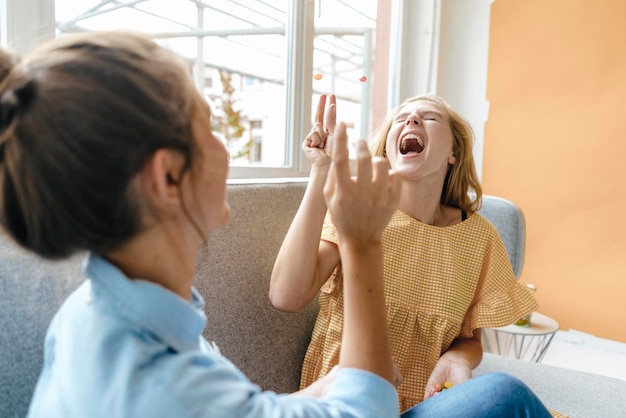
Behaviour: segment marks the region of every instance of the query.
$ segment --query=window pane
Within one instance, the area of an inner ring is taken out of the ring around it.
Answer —
[[[250,0],[246,1],[216,0],[202,2],[187,0],[154,0],[115,2],[56,0],[57,33],[88,30],[133,29],[151,34],[160,42],[186,57],[194,68],[196,84],[209,101],[214,112],[214,130],[224,139],[231,156],[231,165],[242,165],[284,166],[288,164],[285,134],[285,111],[286,95],[285,88],[287,43],[285,37],[288,0]]]
[[[376,20],[377,0],[319,0],[317,6],[315,20],[316,34],[314,42],[313,73],[313,85],[314,97],[313,108],[314,110],[320,93],[335,93],[337,97],[337,118],[348,123],[348,134],[351,140],[370,138],[370,102],[374,39]]]
[[[190,1],[147,0],[118,2],[95,0],[55,0],[55,12],[58,31],[63,32],[86,30],[98,30],[129,29],[147,32],[180,31],[196,28],[196,6]]]
[[[205,86],[204,91],[211,102],[216,118],[215,130],[223,136],[231,156],[231,165],[285,166],[289,164],[287,160],[285,130],[285,104],[286,50],[285,27],[287,16],[287,0],[234,2],[234,1],[208,1],[204,16],[204,28],[215,34],[204,39]]]

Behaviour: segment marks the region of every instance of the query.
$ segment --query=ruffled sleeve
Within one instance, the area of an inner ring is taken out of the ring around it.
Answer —
[[[508,255],[495,227],[491,226],[492,231],[489,245],[486,246],[481,275],[472,304],[465,317],[462,327],[460,337],[470,338],[475,329],[490,327],[497,327],[509,325],[537,309],[538,305],[531,291],[523,284],[518,281],[513,272]]]

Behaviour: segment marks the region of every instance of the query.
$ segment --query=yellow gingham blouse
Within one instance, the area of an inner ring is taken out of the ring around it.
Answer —
[[[537,304],[529,290],[517,280],[513,273],[507,252],[494,226],[480,214],[474,213],[461,223],[446,227],[436,227],[418,221],[398,210],[394,214],[382,237],[384,252],[384,279],[392,353],[402,373],[403,382],[398,388],[400,410],[403,411],[422,401],[426,384],[437,361],[456,338],[472,338],[472,330],[508,325],[537,308]],[[320,309],[303,365],[301,387],[306,387],[325,374],[338,363],[343,323],[343,286],[341,270],[339,266],[321,289],[319,299]],[[336,229],[327,215],[322,232],[322,239],[337,243]]]

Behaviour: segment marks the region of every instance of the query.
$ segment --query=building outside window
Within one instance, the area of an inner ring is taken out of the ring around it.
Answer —
[[[147,33],[160,43],[176,51],[188,60],[196,85],[210,103],[214,114],[214,129],[227,145],[231,158],[231,177],[275,177],[304,176],[308,174],[308,163],[301,153],[300,144],[310,129],[319,94],[336,93],[338,100],[338,118],[347,122],[351,139],[366,138],[370,135],[370,101],[377,0],[141,0],[55,0],[54,5],[56,36],[79,31],[130,29]]]

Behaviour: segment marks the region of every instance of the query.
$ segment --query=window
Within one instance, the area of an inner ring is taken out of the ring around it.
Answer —
[[[319,94],[335,92],[338,99],[338,118],[348,122],[350,138],[369,137],[370,84],[377,0],[327,0],[305,1],[279,0],[110,0],[55,0],[56,35],[87,30],[130,29],[145,32],[188,59],[192,68],[196,85],[210,103],[214,113],[214,129],[223,139],[231,156],[230,177],[277,177],[304,176],[308,174],[308,163],[301,153],[300,144],[310,129]]]
[[[476,135],[475,157],[479,176],[482,170],[484,128],[489,112],[486,90],[491,0],[460,1],[457,7],[443,7],[440,2],[421,2],[406,0],[55,0],[0,0],[0,44],[23,54],[43,39],[65,32],[119,28],[143,30],[187,57],[195,68],[195,80],[201,91],[218,96],[222,89],[219,71],[229,71],[233,85],[238,87],[232,96],[245,128],[251,130],[250,122],[262,120],[262,128],[253,133],[246,131],[245,139],[252,139],[249,157],[234,160],[229,175],[236,178],[307,176],[308,165],[300,150],[300,144],[311,127],[312,113],[320,93],[335,92],[338,96],[338,117],[354,127],[348,132],[351,138],[369,138],[372,125],[376,129],[389,108],[394,107],[408,97],[428,92],[440,94],[470,121]],[[375,78],[373,69],[373,44],[377,52]],[[378,41],[373,37],[376,30],[383,34]]]
[[[313,108],[315,108],[320,94],[332,92],[337,96],[338,119],[345,121],[348,125],[350,138],[368,139],[370,135],[370,101],[375,25],[376,21],[377,1],[354,2],[340,1],[334,3],[321,1],[315,17],[316,35],[314,39],[313,62],[313,87],[314,97]]]

